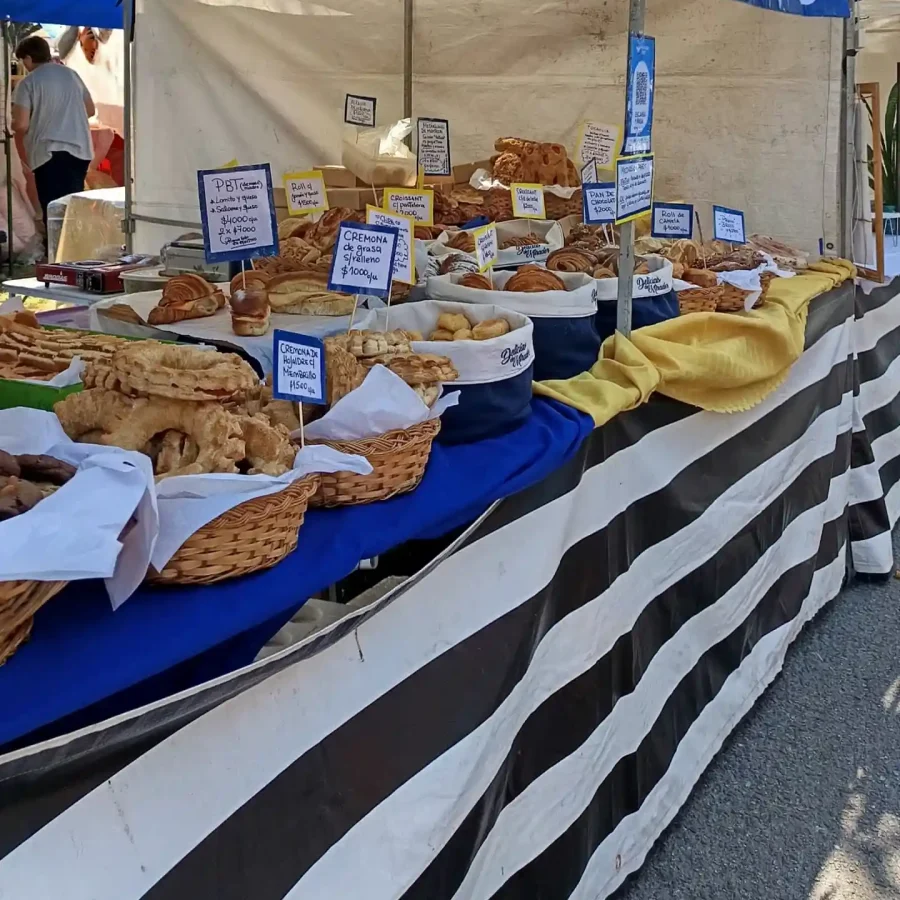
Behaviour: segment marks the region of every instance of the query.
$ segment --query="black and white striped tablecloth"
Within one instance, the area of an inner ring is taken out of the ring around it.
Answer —
[[[719,416],[659,398],[595,431],[576,458],[543,482],[499,504],[429,566],[366,611],[278,657],[96,728],[0,759],[0,899],[5,900],[190,900],[209,897],[218,900],[600,900],[636,869],[735,725],[779,671],[787,648],[807,621],[841,590],[851,535],[857,567],[889,572],[889,529],[897,514],[893,469],[900,457],[899,299],[887,289],[855,297],[849,284],[813,303],[805,352],[777,391],[750,412]]]

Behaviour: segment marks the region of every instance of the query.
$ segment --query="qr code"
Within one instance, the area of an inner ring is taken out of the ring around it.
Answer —
[[[634,94],[635,104],[642,106],[648,104],[649,74],[647,71],[640,70],[636,72]]]

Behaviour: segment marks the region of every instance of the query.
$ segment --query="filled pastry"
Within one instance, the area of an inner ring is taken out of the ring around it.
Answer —
[[[269,303],[273,312],[293,314],[327,316],[351,315],[354,307],[354,299],[352,295],[327,290],[328,274],[324,272],[305,271],[303,272],[291,272],[275,276],[270,279],[267,286]]]
[[[263,289],[253,289],[249,288],[245,290],[240,288],[232,293],[229,301],[231,309],[232,327],[235,334],[241,336],[262,336],[268,332],[270,323],[270,308],[267,291]]]

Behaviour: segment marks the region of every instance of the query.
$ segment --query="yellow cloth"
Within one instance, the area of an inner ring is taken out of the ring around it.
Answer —
[[[571,379],[535,383],[535,392],[574,406],[592,416],[599,427],[615,415],[644,403],[654,391],[706,410],[732,413],[756,406],[782,383],[803,349],[808,305],[812,299],[856,275],[853,265],[840,259],[812,264],[808,272],[794,277],[775,279],[768,288],[765,304],[759,309],[735,314],[694,313],[633,331],[630,340],[617,333],[604,341],[599,360],[590,370]]]

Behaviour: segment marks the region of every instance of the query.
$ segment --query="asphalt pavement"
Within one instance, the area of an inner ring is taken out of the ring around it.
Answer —
[[[789,652],[784,669],[712,763],[682,811],[655,846],[641,871],[616,895],[616,900],[896,900],[900,897],[900,579],[882,583],[853,583],[805,629]],[[894,531],[894,560],[900,560],[900,540]]]

